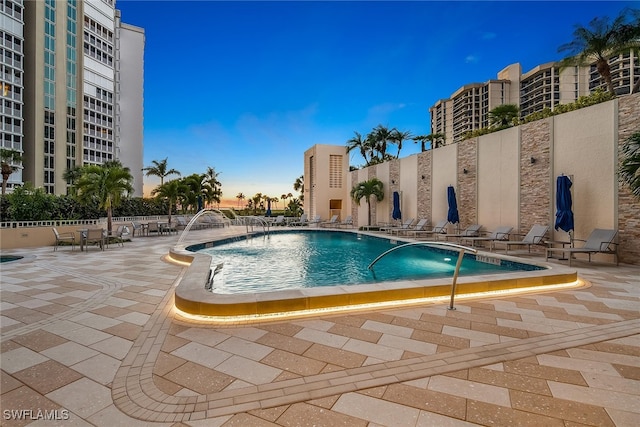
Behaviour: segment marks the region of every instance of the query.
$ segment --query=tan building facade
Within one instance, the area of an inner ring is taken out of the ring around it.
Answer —
[[[550,237],[556,240],[567,240],[566,232],[553,230],[555,219],[555,188],[557,177],[564,174],[571,177],[576,239],[585,239],[594,228],[619,229],[620,256],[621,262],[640,263],[640,200],[633,197],[625,184],[618,182],[617,171],[621,146],[630,135],[640,130],[640,94],[632,94],[593,106],[551,117],[392,161],[350,172],[341,195],[336,187],[329,197],[327,161],[316,162],[312,171],[308,168],[310,154],[325,153],[339,153],[345,147],[315,146],[305,153],[305,210],[309,199],[316,207],[316,213],[328,218],[329,210],[320,211],[317,207],[330,205],[329,198],[343,200],[342,212],[349,211],[358,227],[368,223],[366,202],[358,206],[349,199],[349,192],[355,183],[375,177],[384,182],[385,200],[373,204],[373,222],[391,222],[392,193],[400,192],[403,218],[428,218],[433,224],[447,217],[447,187],[453,185],[457,194],[461,229],[476,222],[489,231],[501,225],[511,226],[520,232],[526,232],[535,224],[550,225]],[[316,178],[306,177],[311,171]],[[307,178],[312,185],[307,187]]]

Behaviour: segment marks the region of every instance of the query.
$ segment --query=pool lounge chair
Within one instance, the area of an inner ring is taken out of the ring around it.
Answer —
[[[546,249],[546,260],[548,260],[552,252],[559,252],[562,254],[568,254],[568,263],[570,267],[573,256],[573,254],[582,253],[588,254],[588,259],[591,263],[591,255],[596,253],[613,254],[617,266],[618,262],[617,248],[618,244],[614,242],[617,234],[617,230],[609,229],[594,229],[586,240],[574,239],[585,243],[579,248],[564,247],[560,248],[556,248],[550,247]]]
[[[284,215],[280,215],[276,217],[276,219],[269,225],[274,226],[282,226],[286,225],[285,219]]]
[[[490,233],[486,236],[470,237],[460,237],[460,244],[471,244],[472,247],[475,247],[477,242],[487,242],[491,245],[492,240],[493,241],[508,240],[513,227],[507,226],[503,226],[496,228],[496,230]]]
[[[414,218],[410,218],[399,225],[392,225],[384,226],[379,228],[379,231],[382,231],[388,234],[392,234],[394,230],[409,230],[415,219]]]
[[[418,221],[415,225],[405,229],[406,228],[391,229],[391,234],[397,234],[398,236],[407,234],[408,232],[415,231],[420,231],[425,229],[429,224],[429,220],[424,218]]]
[[[447,241],[451,238],[456,239],[460,239],[466,237],[479,237],[482,225],[478,224],[474,224],[469,226],[464,230],[460,233],[444,234],[435,234],[435,237],[439,239],[441,238]]]
[[[309,226],[314,225],[319,225],[322,221],[321,222],[321,217],[320,215],[316,215],[313,219],[308,222]]]
[[[330,227],[334,225],[338,222],[338,215],[333,215],[330,220],[322,222],[319,223],[319,226],[322,227]]]
[[[74,250],[75,244],[75,233],[71,232],[67,232],[59,233],[56,227],[52,227],[55,236],[55,240],[54,251],[57,251],[58,246],[62,244],[66,244],[67,242],[71,243],[72,251]]]
[[[407,236],[412,237],[416,239],[427,238],[431,238],[436,234],[442,234],[446,233],[446,228],[448,224],[448,220],[440,220],[431,230],[419,230],[407,231]]]
[[[530,253],[532,245],[540,245],[544,243],[543,239],[548,231],[550,226],[538,225],[534,225],[528,233],[524,237],[521,241],[513,241],[509,240],[501,241],[491,241],[491,250],[497,246],[495,245],[505,246],[505,253],[508,254],[509,249],[512,247],[521,247],[526,246]]]
[[[349,215],[342,221],[335,226],[339,228],[346,227],[344,228],[349,228],[353,227],[353,220],[351,215]]]
[[[290,225],[293,226],[305,226],[309,224],[309,222],[307,218],[307,214],[302,214],[299,220],[291,222]]]

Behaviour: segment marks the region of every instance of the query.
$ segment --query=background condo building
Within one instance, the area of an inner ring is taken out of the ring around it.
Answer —
[[[489,127],[489,112],[499,105],[514,104],[519,106],[521,118],[546,108],[553,110],[558,104],[567,104],[575,101],[581,96],[587,95],[599,88],[607,90],[606,84],[597,71],[595,64],[587,67],[569,67],[561,69],[558,63],[552,62],[537,66],[523,75],[520,64],[516,63],[508,66],[498,73],[498,80],[490,80],[485,83],[474,83],[465,85],[452,94],[450,98],[437,101],[430,109],[432,134],[438,133],[445,136],[445,143],[460,142],[467,132]],[[633,51],[609,58],[615,92],[619,95],[631,93],[633,84],[640,76],[640,59]]]
[[[144,33],[142,29],[121,23],[113,0],[47,0],[41,1],[1,0],[0,27],[3,42],[2,83],[9,96],[3,96],[2,120],[3,124],[2,146],[20,151],[23,158],[21,170],[11,175],[8,192],[15,186],[30,182],[36,187],[43,187],[47,193],[66,194],[70,185],[63,177],[66,170],[86,164],[98,164],[117,159],[130,169],[134,177],[134,195],[142,196],[142,72],[144,45]],[[130,123],[120,117],[120,99],[127,103],[128,120],[138,119],[138,123]],[[127,46],[124,55],[117,49],[122,45]],[[128,90],[122,97],[117,91],[123,88]],[[119,38],[124,38],[128,41],[122,44]]]

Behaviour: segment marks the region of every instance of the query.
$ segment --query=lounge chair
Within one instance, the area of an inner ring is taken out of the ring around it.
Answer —
[[[394,225],[384,226],[379,228],[379,231],[383,231],[388,234],[392,234],[394,230],[409,230],[415,219],[414,218],[410,218],[410,219],[404,221],[402,224],[398,225]]]
[[[324,227],[331,226],[336,224],[338,220],[338,215],[333,215],[330,220],[318,223],[320,227]]]
[[[71,232],[67,232],[59,233],[56,227],[52,227],[55,236],[55,240],[54,251],[57,251],[58,246],[62,244],[67,244],[65,243],[70,242],[72,247],[73,252],[75,245],[75,233]]]
[[[299,220],[295,221],[290,224],[292,226],[305,226],[309,224],[307,214],[302,214]]]
[[[491,244],[492,241],[508,240],[513,227],[507,226],[503,226],[496,228],[496,230],[490,233],[486,236],[472,237],[460,237],[460,244],[470,244],[474,248],[477,242],[487,242]]]
[[[414,231],[419,231],[424,230],[425,227],[429,225],[429,220],[424,218],[418,221],[415,225],[405,229],[406,228],[391,229],[391,234],[397,234],[398,236],[403,235],[409,232]]]
[[[284,215],[280,215],[276,217],[276,219],[269,225],[274,226],[282,226],[286,225],[285,219]]]
[[[543,240],[545,236],[549,229],[549,226],[539,225],[534,225],[528,233],[524,237],[521,241],[512,241],[508,240],[500,241],[496,240],[491,242],[491,250],[496,247],[496,245],[505,245],[505,253],[507,253],[511,247],[518,247],[527,246],[529,253],[532,245],[538,245],[543,244]]]
[[[430,230],[421,230],[407,231],[407,236],[411,236],[417,239],[424,237],[432,236],[436,234],[442,234],[446,233],[446,228],[448,224],[448,220],[441,220]]]
[[[309,223],[310,227],[312,224],[317,225],[318,225],[322,222],[321,217],[320,215],[316,215],[313,219],[309,221]]]
[[[351,215],[349,215],[342,221],[340,223],[336,224],[336,227],[340,228],[341,227],[353,227],[353,220]]]
[[[617,234],[617,230],[609,229],[594,229],[586,240],[574,239],[585,243],[583,246],[579,248],[564,247],[560,248],[556,248],[550,247],[546,249],[546,259],[548,260],[552,252],[559,252],[563,254],[568,254],[568,264],[571,265],[572,255],[578,253],[587,253],[591,263],[591,255],[596,253],[613,254],[617,266],[618,264],[617,245],[614,241]]]
[[[482,225],[478,224],[474,224],[469,226],[464,230],[460,233],[444,234],[434,234],[438,238],[443,238],[446,242],[449,238],[460,239],[466,237],[479,237]]]

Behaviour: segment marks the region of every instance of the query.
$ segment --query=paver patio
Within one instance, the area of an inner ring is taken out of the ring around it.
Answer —
[[[121,247],[111,246],[105,251],[74,252],[64,246],[54,253],[52,247],[10,251],[28,259],[0,265],[1,399],[2,425],[155,426],[307,426],[457,426],[480,425],[637,426],[640,415],[640,266],[575,263],[580,275],[590,286],[573,290],[459,301],[452,312],[443,303],[236,325],[213,325],[179,316],[173,309],[173,287],[183,268],[161,260],[177,240],[176,235],[137,238]],[[191,231],[189,239],[207,240],[206,234],[220,231]]]

